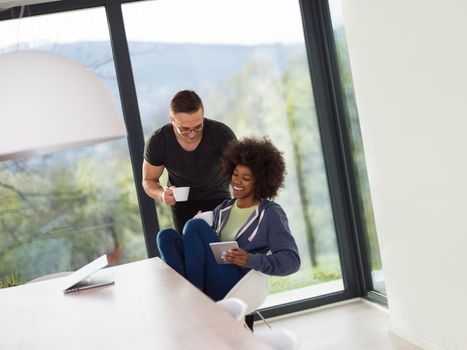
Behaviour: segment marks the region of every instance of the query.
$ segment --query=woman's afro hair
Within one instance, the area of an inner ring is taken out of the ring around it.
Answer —
[[[237,165],[246,166],[251,169],[253,176],[255,180],[254,191],[256,198],[260,200],[267,199],[273,199],[277,194],[280,188],[284,187],[285,171],[285,163],[282,153],[271,143],[267,137],[261,138],[255,138],[251,137],[230,142],[224,151],[223,156],[223,167],[226,174],[231,177]]]

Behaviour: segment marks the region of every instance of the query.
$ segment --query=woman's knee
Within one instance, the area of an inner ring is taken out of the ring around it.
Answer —
[[[202,219],[191,219],[187,221],[183,229],[183,233],[185,233],[185,231],[189,231],[198,230],[204,226],[203,224],[204,224],[208,227],[209,227],[207,223]]]
[[[204,220],[200,219],[191,219],[186,223],[183,234],[183,240],[185,245],[191,245],[195,242],[202,242],[205,244],[219,240],[216,233]]]
[[[183,238],[184,240],[189,239],[196,237],[205,237],[213,235],[216,235],[212,228],[202,219],[191,219],[185,224],[183,232]]]
[[[175,241],[180,239],[180,235],[173,229],[171,228],[167,228],[158,232],[156,239],[157,246],[160,248],[167,244],[171,244]]]
[[[186,235],[190,235],[195,234],[209,227],[205,221],[201,219],[191,219],[186,222],[186,223],[184,227],[183,234]]]

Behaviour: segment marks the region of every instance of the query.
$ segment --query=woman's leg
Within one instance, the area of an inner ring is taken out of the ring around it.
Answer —
[[[183,238],[186,274],[186,278],[197,287],[201,289],[210,297],[216,301],[222,299],[241,277],[240,271],[238,267],[232,264],[217,264],[208,243],[220,241],[217,235],[207,224],[204,220],[198,219],[191,219],[185,225]]]
[[[160,231],[157,235],[156,241],[158,249],[160,253],[161,257],[164,261],[181,275],[185,277],[185,266],[182,237],[175,230],[171,228],[167,228]]]

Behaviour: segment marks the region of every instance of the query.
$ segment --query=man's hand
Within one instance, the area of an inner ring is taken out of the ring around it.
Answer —
[[[167,188],[166,188],[163,193],[163,203],[169,206],[173,206],[176,202],[176,201],[174,197],[172,188],[175,186],[171,186]]]
[[[164,166],[153,166],[145,160],[143,162],[143,180],[142,184],[145,191],[151,198],[158,200],[162,202],[167,205],[172,206],[175,204],[175,199],[173,195],[172,186],[168,188],[164,189],[159,182],[159,180],[164,170]]]
[[[241,267],[246,267],[246,266],[248,259],[248,254],[247,252],[243,250],[238,248],[239,249],[231,249],[222,253],[222,259],[226,261],[234,264]]]

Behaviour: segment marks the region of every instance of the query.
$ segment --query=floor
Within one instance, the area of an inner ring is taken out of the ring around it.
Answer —
[[[286,329],[293,332],[298,338],[301,350],[313,349],[326,350],[398,350],[420,350],[420,348],[388,332],[389,315],[386,309],[370,302],[360,299],[348,301],[304,312],[290,316],[282,316],[268,321],[273,328]],[[262,321],[257,321],[255,325],[255,329],[266,327]]]

